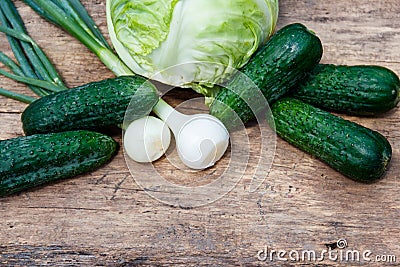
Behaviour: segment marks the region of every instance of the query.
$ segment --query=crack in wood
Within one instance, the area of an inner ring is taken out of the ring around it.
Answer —
[[[108,212],[111,210],[107,209],[95,208],[77,207],[72,207],[54,206],[22,206],[18,208],[36,209],[53,209],[70,210],[74,210],[91,211],[99,211]]]
[[[121,185],[125,182],[124,181],[131,175],[127,174],[129,175],[125,175],[122,180],[115,185],[114,190],[112,194],[112,198],[111,196],[110,200],[114,200],[118,191],[122,189]]]

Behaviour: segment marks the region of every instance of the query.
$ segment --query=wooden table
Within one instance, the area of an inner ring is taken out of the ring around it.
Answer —
[[[223,198],[204,206],[191,209],[168,206],[149,196],[134,180],[126,165],[122,151],[106,166],[89,174],[55,183],[0,200],[0,265],[13,266],[43,265],[56,266],[127,266],[150,265],[193,266],[200,265],[290,266],[301,265],[340,266],[349,265],[394,266],[395,264],[376,262],[376,256],[397,256],[397,266],[400,261],[400,200],[399,196],[400,158],[400,109],[396,109],[376,118],[345,117],[378,131],[388,138],[393,148],[393,157],[390,169],[385,177],[377,183],[366,185],[349,180],[314,158],[278,139],[275,157],[269,173],[264,173],[265,181],[256,192],[250,193],[245,178]],[[343,64],[379,64],[390,68],[400,75],[400,6],[397,0],[356,0],[352,1],[280,0],[279,28],[291,22],[300,22],[317,32],[323,43],[325,53],[321,62]],[[20,1],[15,1],[30,33],[51,58],[69,87],[114,76],[87,49],[68,35],[40,18]],[[293,261],[288,257],[308,251],[320,252],[340,239],[345,239],[348,245],[346,249],[335,249],[335,253],[348,251],[371,252],[368,256],[372,261],[348,262],[326,258],[321,262],[306,259]],[[0,97],[0,138],[5,139],[23,135],[19,116],[27,105]],[[86,1],[84,3],[102,31],[106,34],[105,1]],[[286,251],[286,262],[278,259],[276,253],[272,261],[262,261],[265,249]],[[190,91],[172,93],[166,100],[173,104],[196,95]],[[19,92],[28,92],[27,87],[0,77],[0,87],[12,88]],[[164,171],[179,180],[172,165],[164,164]],[[6,39],[2,35],[0,49],[10,54]],[[121,144],[121,132],[115,129],[112,134]],[[256,134],[251,134],[256,125],[248,128],[251,138],[257,138]],[[179,182],[189,184],[197,180],[193,179]]]

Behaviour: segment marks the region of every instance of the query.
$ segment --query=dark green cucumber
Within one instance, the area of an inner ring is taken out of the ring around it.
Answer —
[[[320,64],[310,74],[309,78],[299,86],[299,89],[294,92],[293,97],[327,110],[354,115],[374,115],[389,111],[397,105],[400,99],[400,84],[399,77],[392,71],[384,67],[378,66],[361,65],[357,66],[333,65],[326,65]]]
[[[111,137],[98,133],[85,130],[79,131],[70,131],[58,133],[38,134],[0,141],[0,196],[5,196],[11,194],[49,182],[65,178],[69,178],[96,169],[110,160],[117,150],[118,145]]]
[[[121,124],[124,120],[125,113],[129,105],[130,120],[138,119],[149,114],[159,98],[155,87],[145,79],[139,76],[123,76],[91,83],[40,98],[29,105],[22,114],[22,120],[24,132],[28,135],[39,133],[59,132],[68,130],[87,129],[92,130],[107,126]]]
[[[284,98],[273,104],[271,108],[275,124],[277,134],[285,140],[304,151],[318,158],[343,174],[357,181],[366,182],[371,182],[381,177],[385,172],[391,159],[392,149],[387,139],[377,132],[339,117],[296,99],[292,98]]]
[[[249,61],[239,72],[245,75],[236,74],[220,91],[210,106],[210,113],[221,120],[227,128],[234,128],[254,118],[255,114],[265,109],[265,100],[263,106],[260,101],[259,95],[254,92],[255,88],[248,85],[251,80],[261,91],[268,103],[271,104],[286,94],[304,78],[308,72],[315,68],[321,58],[323,49],[319,38],[302,24],[291,24],[283,28],[273,35],[269,41],[255,53]],[[232,109],[237,115],[237,116],[231,111]]]

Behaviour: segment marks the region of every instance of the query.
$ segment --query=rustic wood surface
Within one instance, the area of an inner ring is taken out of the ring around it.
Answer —
[[[0,266],[104,266],[162,266],[166,265],[177,266],[217,265],[272,266],[351,266],[355,265],[392,266],[400,264],[400,208],[399,187],[400,165],[400,110],[397,108],[383,116],[372,118],[345,117],[378,131],[388,138],[393,148],[393,159],[387,175],[377,183],[365,185],[347,179],[316,159],[300,151],[278,138],[275,157],[270,172],[264,174],[265,181],[256,192],[250,193],[245,178],[229,193],[217,201],[201,207],[188,209],[166,205],[151,197],[136,184],[126,165],[122,151],[106,166],[89,174],[55,183],[9,197],[0,199]],[[352,1],[280,0],[279,28],[291,22],[302,22],[320,35],[324,48],[323,63],[358,64],[379,64],[390,68],[400,75],[400,6],[397,0],[356,0]],[[114,76],[85,47],[59,29],[40,18],[20,1],[15,1],[30,33],[50,57],[69,87]],[[344,262],[326,259],[322,262],[308,261],[259,261],[257,252],[265,248],[279,250],[314,250],[318,252],[341,238],[347,239],[349,249],[362,251],[371,250],[371,262]],[[5,139],[23,135],[19,116],[27,105],[0,97],[0,138]],[[106,35],[105,0],[86,1],[84,3],[102,31]],[[161,163],[160,168],[173,180],[186,185],[197,182],[196,175],[188,175],[188,180],[183,179],[171,164]],[[188,91],[179,91],[172,94],[166,99],[173,104],[197,95]],[[0,86],[22,92],[28,92],[26,87],[1,77]],[[376,262],[375,255],[396,255],[397,264]],[[256,125],[249,125],[248,132],[256,148],[258,139]],[[0,49],[11,55],[5,36],[1,36]],[[121,144],[121,131],[112,129],[111,133]],[[250,162],[250,173],[256,162]]]

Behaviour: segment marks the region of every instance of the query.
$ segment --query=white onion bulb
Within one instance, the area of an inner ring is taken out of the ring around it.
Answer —
[[[224,155],[229,143],[229,134],[221,122],[209,115],[205,114],[197,114],[199,115],[190,116],[190,118],[181,128],[178,134],[177,141],[178,154],[185,165],[193,169],[204,169],[212,166]]]
[[[224,154],[229,144],[229,134],[222,122],[213,116],[207,114],[185,115],[172,108],[161,99],[157,105],[153,110],[171,129],[175,137],[178,154],[183,163],[190,168],[199,170],[207,168],[214,165]]]
[[[136,120],[129,124],[124,134],[124,145],[125,151],[130,158],[135,161],[144,163],[147,162],[152,162],[160,158],[166,151],[170,145],[171,135],[168,126],[161,120],[152,116],[147,116],[140,119]]]

